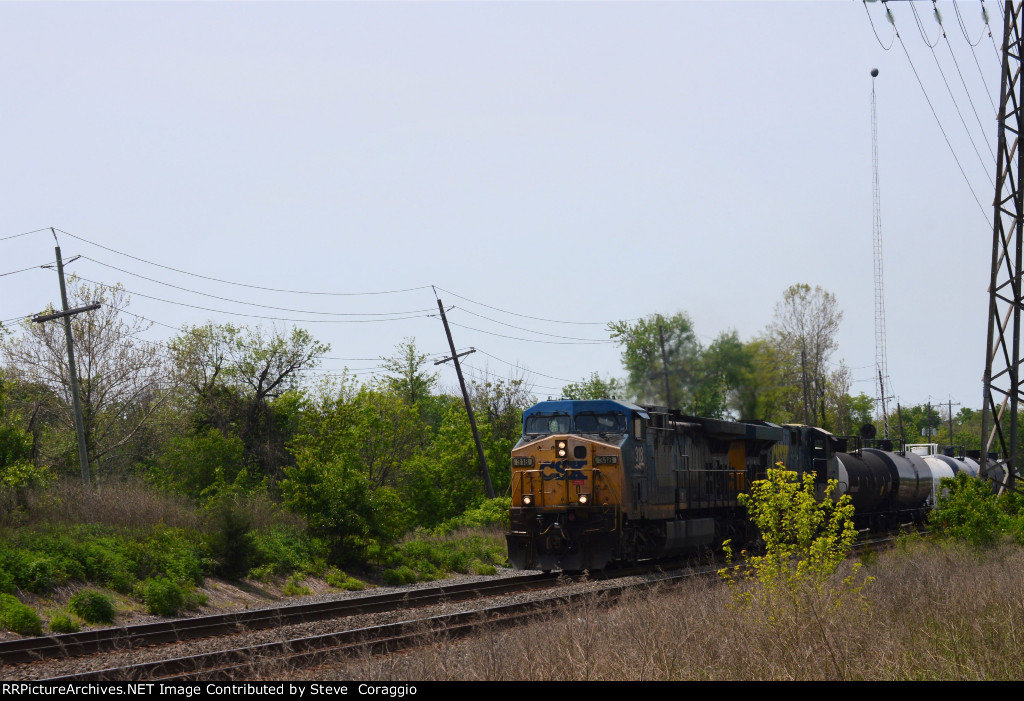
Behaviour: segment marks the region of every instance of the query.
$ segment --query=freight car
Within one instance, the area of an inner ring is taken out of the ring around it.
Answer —
[[[812,472],[822,497],[826,481],[836,479],[841,493],[849,494],[855,507],[855,524],[862,529],[884,530],[897,524],[918,522],[925,518],[936,483],[930,463],[921,456],[861,447],[848,451],[849,442],[817,427],[762,422],[738,422],[689,416],[675,410],[606,399],[542,401],[524,412],[522,437],[512,451],[511,510],[507,539],[510,562],[516,569],[567,570],[600,569],[614,562],[679,554],[715,546],[728,537],[740,543],[750,537],[749,526],[737,497],[778,462],[800,474]]]

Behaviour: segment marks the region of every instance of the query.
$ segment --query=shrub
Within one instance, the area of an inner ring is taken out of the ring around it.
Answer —
[[[739,494],[739,501],[747,510],[751,520],[758,529],[764,548],[764,555],[746,557],[750,570],[748,577],[755,578],[767,588],[788,587],[804,582],[816,584],[831,576],[848,555],[858,534],[853,524],[853,508],[848,494],[835,501],[831,498],[837,486],[836,480],[829,480],[823,500],[817,499],[813,473],[806,473],[801,480],[796,472],[780,469],[768,469],[766,479],[754,482],[750,494]],[[728,556],[732,555],[728,540],[724,546]]]
[[[474,507],[468,509],[462,514],[446,521],[434,529],[438,534],[447,534],[459,529],[468,528],[479,528],[491,526],[501,526],[507,521],[511,502],[511,496],[505,496],[486,500]]]
[[[113,623],[115,615],[115,606],[112,598],[92,589],[84,589],[71,597],[68,606],[71,611],[88,623],[94,624],[103,623]]]
[[[156,615],[168,617],[177,615],[184,607],[186,593],[183,587],[167,577],[154,577],[146,580],[139,585],[139,592],[149,613]]]
[[[391,585],[400,585],[414,583],[417,581],[417,574],[412,568],[406,565],[401,566],[393,569],[386,570],[382,577],[385,583]]]
[[[288,580],[282,590],[286,596],[299,596],[311,594],[311,590],[307,587],[300,584],[303,578],[303,573],[294,573]]]
[[[209,602],[208,596],[204,593],[193,589],[185,591],[183,609],[191,611],[196,610],[203,606],[206,606]]]
[[[15,597],[9,594],[0,594],[0,626],[14,632],[24,636],[30,635],[37,636],[42,634],[42,621],[36,612],[30,607],[22,603]]]
[[[493,565],[484,563],[479,560],[473,560],[470,565],[469,569],[472,574],[486,576],[497,574],[497,568]]]
[[[15,590],[15,583],[14,576],[0,565],[0,593],[13,594]]]
[[[975,547],[985,547],[994,545],[1009,527],[1009,517],[999,504],[989,485],[985,482],[972,478],[961,472],[954,478],[943,478],[940,484],[941,488],[949,492],[929,514],[929,522],[947,537],[964,541]]]
[[[73,633],[78,632],[81,627],[76,621],[72,619],[70,615],[64,612],[57,612],[50,617],[49,628],[52,632],[60,634]]]
[[[360,591],[365,589],[365,583],[338,570],[332,568],[326,575],[326,581],[330,586],[347,591]]]
[[[249,576],[263,580],[273,575],[283,575],[299,571],[314,573],[324,571],[323,558],[325,551],[321,543],[308,537],[299,528],[288,526],[276,526],[271,528],[255,531],[250,534],[253,550],[253,567]]]
[[[216,570],[222,575],[229,578],[236,578],[246,575],[256,556],[256,551],[251,533],[252,529],[252,517],[243,509],[239,499],[226,497],[217,501],[212,507],[215,531],[210,541],[211,551],[217,563]]]

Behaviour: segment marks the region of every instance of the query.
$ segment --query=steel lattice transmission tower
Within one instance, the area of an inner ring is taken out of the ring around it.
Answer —
[[[981,459],[981,474],[994,477],[1006,465],[1007,486],[1013,488],[1017,473],[1017,412],[1021,400],[1020,373],[1021,312],[1024,307],[1022,295],[1022,228],[1024,209],[1020,163],[1020,148],[1022,88],[1021,76],[1022,62],[1022,3],[1006,0],[1005,4],[996,182],[994,205],[993,240],[986,362],[984,380],[984,409],[982,423],[983,449]],[[988,459],[987,452],[996,450],[1002,459],[994,462]]]
[[[875,335],[876,365],[879,387],[877,402],[883,423],[885,440],[889,438],[889,431],[886,401],[886,387],[888,380],[886,353],[886,335],[883,272],[882,239],[878,158],[878,143],[877,130],[875,80],[879,73],[878,69],[872,69],[871,116],[872,138],[873,194],[873,247],[875,306]]]

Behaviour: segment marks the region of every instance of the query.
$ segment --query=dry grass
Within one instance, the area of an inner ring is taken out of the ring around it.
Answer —
[[[128,529],[142,529],[159,525],[195,530],[209,530],[211,515],[200,509],[188,498],[157,489],[140,478],[126,477],[122,479],[111,479],[88,490],[77,478],[62,480],[44,489],[27,490],[17,495],[5,494],[12,503],[0,505],[0,526],[29,526],[37,524],[93,524]],[[280,508],[265,494],[237,499],[233,507],[244,513],[253,531],[277,525],[291,526],[301,529],[305,527],[305,520]]]
[[[22,495],[22,507],[17,513],[21,525],[46,524],[77,524],[88,523],[121,528],[146,528],[161,524],[168,526],[197,530],[202,527],[202,516],[187,499],[162,492],[138,479],[127,478],[119,481],[109,481],[93,488],[87,488],[76,480],[63,480],[44,490],[33,490]]]
[[[754,605],[738,606],[734,591],[719,581],[707,580],[671,589],[630,595],[611,607],[599,601],[578,604],[567,613],[552,614],[544,623],[508,631],[489,631],[470,642],[437,640],[431,647],[385,658],[369,656],[341,665],[294,673],[302,678],[396,681],[421,680],[919,680],[1014,680],[1024,678],[1024,661],[1019,654],[1024,635],[1024,606],[1013,586],[1024,578],[1024,550],[1012,546],[980,555],[956,546],[917,544],[881,555],[865,570],[876,579],[858,594],[833,588],[831,593],[756,597]]]

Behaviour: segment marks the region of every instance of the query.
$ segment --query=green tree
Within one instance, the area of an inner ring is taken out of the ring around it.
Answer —
[[[75,307],[99,301],[100,309],[75,315],[71,321],[87,450],[94,473],[98,473],[102,461],[109,470],[128,470],[132,465],[123,458],[129,447],[169,395],[161,387],[167,375],[163,357],[150,344],[138,339],[152,324],[122,312],[130,306],[130,298],[122,286],[90,285],[73,276],[68,281],[69,306]],[[39,446],[54,451],[42,457],[46,461],[78,470],[75,424],[64,328],[61,322],[36,323],[24,321],[19,335],[5,340],[0,350],[7,367],[21,384],[37,388],[33,411],[46,414],[63,432],[64,438],[55,444]]]
[[[749,357],[748,370],[737,387],[734,396],[734,408],[741,419],[756,419],[784,423],[794,421],[787,408],[792,404],[792,399],[798,391],[787,380],[785,366],[785,355],[768,337],[758,337],[745,344],[745,350]]]
[[[242,473],[243,477],[242,483],[250,482],[251,477],[245,473],[244,445],[239,437],[232,435],[225,435],[215,428],[210,427],[203,431],[172,437],[166,444],[151,473],[152,480],[162,487],[197,499],[206,492],[219,484],[234,485]]]
[[[619,381],[613,378],[604,381],[595,370],[589,377],[577,382],[566,385],[562,388],[561,394],[565,399],[580,400],[612,398],[620,391]]]
[[[861,426],[872,423],[875,399],[862,392],[855,397],[848,394],[837,396],[834,400],[835,421],[831,429],[838,435],[858,436]]]
[[[535,398],[525,380],[522,376],[504,379],[492,376],[485,369],[483,378],[471,380],[469,390],[475,416],[489,426],[487,433],[494,440],[517,441],[522,433],[522,415],[524,410],[535,403]]]
[[[816,285],[813,289],[808,284],[795,284],[786,289],[781,300],[775,307],[774,318],[768,328],[769,336],[786,357],[790,375],[789,384],[799,387],[802,410],[801,419],[802,423],[826,425],[828,421],[826,405],[829,377],[828,362],[838,347],[837,334],[843,315],[833,294]]]
[[[404,487],[405,498],[414,513],[416,524],[432,527],[458,515],[484,501],[485,495],[483,480],[479,470],[477,455],[467,414],[461,404],[456,404],[449,409],[428,450],[416,456],[409,462]],[[507,490],[510,478],[510,442],[492,440],[493,433],[485,415],[478,415],[477,422],[490,469],[495,492],[501,494]]]
[[[701,372],[700,364],[701,348],[689,316],[681,312],[666,318],[659,315],[651,315],[632,322],[624,321],[612,322],[607,326],[611,337],[622,349],[622,363],[627,372],[627,389],[637,401],[644,403],[658,403],[675,408],[692,403],[694,382]]]
[[[23,428],[21,415],[11,407],[7,397],[7,381],[4,374],[0,369],[0,495],[4,492],[15,492],[34,485],[47,482],[51,473],[44,467],[36,467],[32,460],[33,442],[31,434]]]
[[[346,413],[349,417],[347,429],[342,435],[347,441],[341,452],[348,455],[354,467],[363,473],[374,488],[389,485],[393,486],[401,481],[403,466],[420,448],[424,441],[425,427],[419,419],[415,407],[406,403],[402,397],[392,390],[363,387],[352,399]]]
[[[319,342],[308,332],[298,327],[286,332],[208,323],[203,326],[190,327],[168,343],[174,362],[175,379],[187,394],[182,402],[191,408],[194,429],[200,434],[210,427],[220,430],[225,436],[236,435],[244,444],[245,462],[272,479],[279,479],[291,458],[285,447],[291,436],[289,432],[297,426],[296,417],[302,406],[300,383],[305,372],[317,365],[330,346]]]
[[[388,358],[382,358],[382,366],[389,373],[385,381],[388,388],[404,399],[409,405],[416,405],[430,395],[438,380],[437,374],[424,371],[428,356],[417,351],[414,338],[407,338],[396,347],[396,354]]]
[[[698,340],[689,317],[682,312],[670,317],[654,315],[640,319],[633,323],[622,321],[609,324],[610,335],[622,349],[622,362],[627,371],[626,390],[640,403],[660,403],[698,416],[723,417],[731,408],[741,414],[744,401],[744,383],[749,383],[753,372],[753,357],[734,331],[723,332],[705,349]]]

